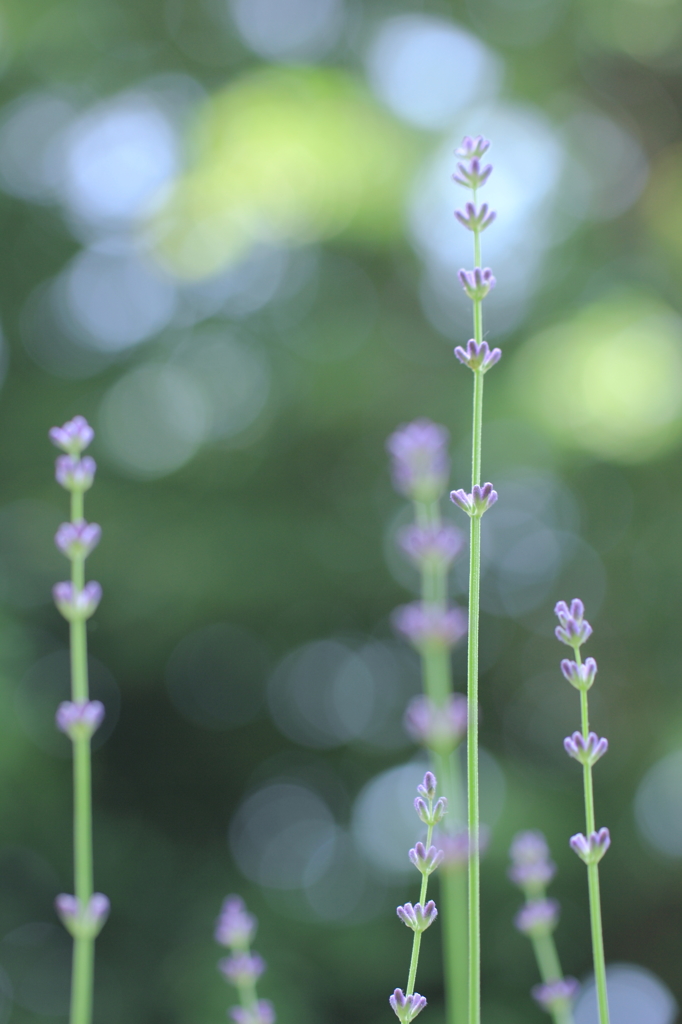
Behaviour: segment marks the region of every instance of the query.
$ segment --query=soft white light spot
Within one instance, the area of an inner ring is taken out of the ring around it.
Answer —
[[[342,0],[231,0],[230,5],[234,21],[239,32],[246,43],[254,52],[267,59],[289,61],[317,59],[330,49],[336,41],[343,25],[344,13]]]
[[[660,852],[672,857],[682,857],[682,749],[665,757],[650,768],[639,785],[635,798],[635,809],[636,821],[643,836]]]
[[[662,981],[645,968],[628,964],[618,964],[607,967],[607,983],[611,1024],[672,1024],[677,1018],[677,1004],[672,994]],[[590,980],[584,988],[578,998],[574,1013],[575,1024],[599,1024],[599,1018],[594,980]]]

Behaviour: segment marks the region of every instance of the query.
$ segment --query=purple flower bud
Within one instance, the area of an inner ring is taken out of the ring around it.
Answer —
[[[443,856],[442,864],[444,869],[455,869],[460,868],[468,864],[472,851],[469,839],[469,834],[467,829],[462,829],[453,834],[439,835],[439,842],[442,848]]]
[[[571,1001],[580,988],[579,982],[574,978],[566,977],[534,986],[532,990],[532,995],[541,1006],[550,1013],[569,1009]]]
[[[244,984],[251,984],[256,981],[265,970],[265,962],[258,954],[247,952],[239,952],[219,961],[218,967],[227,979],[237,986]]]
[[[599,739],[594,732],[590,732],[586,738],[577,730],[571,736],[564,739],[564,746],[567,753],[582,764],[589,767],[593,766],[608,750],[608,740],[604,738]]]
[[[461,269],[458,273],[459,279],[468,297],[473,301],[482,301],[496,284],[496,280],[490,268],[486,268],[482,269],[477,267],[472,270]]]
[[[101,535],[101,529],[99,525],[94,523],[89,523],[81,519],[74,522],[62,523],[57,531],[55,538],[56,546],[71,559],[81,559],[87,557],[99,542]]]
[[[413,740],[431,749],[444,753],[451,752],[457,745],[465,734],[467,725],[467,700],[464,695],[456,693],[448,696],[446,704],[441,708],[428,697],[420,694],[410,701],[405,713],[404,722],[406,730]]]
[[[58,729],[74,740],[84,738],[90,738],[100,726],[105,714],[104,704],[97,700],[77,703],[69,701],[62,702],[59,706],[56,713],[56,724]]]
[[[437,917],[438,913],[434,900],[430,900],[422,907],[421,903],[416,903],[414,906],[410,903],[397,907],[397,914],[404,923],[415,932],[423,932],[430,926]]]
[[[467,493],[462,489],[450,492],[450,499],[471,517],[475,516],[480,517],[498,500],[498,495],[490,482],[480,485],[474,485],[471,493]]]
[[[90,444],[94,437],[94,432],[83,416],[77,415],[71,421],[67,421],[62,427],[54,427],[50,429],[48,436],[55,445],[70,455],[78,455]]]
[[[592,628],[588,622],[584,620],[584,607],[582,601],[574,598],[569,608],[565,601],[558,602],[554,609],[560,624],[555,630],[556,637],[562,642],[575,649],[579,647],[588,639],[592,632]]]
[[[468,136],[464,137],[460,146],[455,152],[455,156],[461,159],[481,158],[486,153],[490,146],[490,141],[480,135],[473,138]]]
[[[492,165],[481,166],[480,157],[485,154],[485,150],[479,155],[474,153],[470,156],[463,157],[457,164],[457,172],[452,175],[454,182],[475,190],[483,186],[488,179],[493,169]]]
[[[430,565],[446,568],[451,564],[464,545],[464,535],[453,526],[423,527],[412,525],[400,531],[398,538],[401,546],[408,556],[416,563],[421,566]]]
[[[87,491],[92,485],[96,469],[96,463],[89,455],[79,459],[70,455],[63,455],[56,458],[55,469],[55,478],[60,485],[69,491]]]
[[[559,910],[559,905],[557,901],[543,898],[528,901],[517,914],[514,922],[517,929],[523,933],[532,937],[537,937],[550,934],[558,924]]]
[[[224,901],[217,921],[214,935],[217,942],[232,949],[241,950],[248,946],[254,937],[257,926],[256,918],[248,912],[242,899],[236,895],[230,895]]]
[[[418,993],[406,996],[401,989],[396,989],[389,999],[389,1003],[402,1024],[409,1024],[421,1011],[427,1004],[427,1000]]]
[[[436,825],[441,821],[447,810],[447,801],[445,797],[440,797],[432,807],[427,804],[422,797],[416,797],[414,803],[415,809],[421,821],[431,827]]]
[[[578,856],[587,864],[597,864],[603,857],[607,851],[611,842],[609,830],[606,826],[596,831],[590,833],[589,837],[579,833],[571,837],[569,841],[571,847]]]
[[[544,837],[539,831],[527,831],[517,834],[512,843],[510,853],[512,864],[508,874],[511,880],[523,890],[528,897],[538,896],[543,892],[556,873],[556,867],[550,859],[548,846]]]
[[[422,783],[417,788],[418,794],[425,799],[431,801],[435,798],[437,787],[437,780],[435,776],[431,771],[427,771],[424,776]]]
[[[102,595],[102,590],[100,584],[94,581],[86,583],[82,590],[75,590],[71,581],[57,583],[53,588],[53,598],[58,609],[65,619],[72,621],[89,618],[99,605]]]
[[[236,1024],[274,1024],[276,1017],[273,1005],[270,1001],[260,999],[254,1006],[247,1008],[239,1006],[232,1007],[229,1012],[231,1017]]]
[[[447,648],[453,646],[466,634],[468,623],[466,614],[459,608],[444,609],[437,605],[416,602],[396,609],[392,617],[396,630],[404,635],[417,649],[434,648]]]
[[[446,429],[426,419],[420,419],[399,428],[387,439],[387,449],[392,459],[392,475],[396,489],[414,500],[422,502],[432,502],[440,497],[446,486],[449,469],[447,446],[449,435]]]
[[[479,345],[474,339],[470,339],[467,344],[466,350],[459,345],[454,349],[454,353],[460,362],[468,366],[473,370],[480,370],[484,373],[500,360],[502,353],[499,348],[495,348],[491,351],[486,341],[482,341]]]
[[[411,861],[421,874],[429,876],[436,869],[443,859],[443,850],[437,850],[435,846],[431,845],[427,850],[422,842],[418,842],[415,847],[409,851],[409,857]]]
[[[55,908],[65,927],[74,938],[94,938],[99,934],[105,922],[110,910],[110,901],[103,893],[95,893],[91,896],[86,908],[81,908],[80,902],[76,896],[68,894],[59,894],[55,900]]]
[[[463,226],[472,231],[483,231],[496,219],[496,212],[489,209],[488,204],[483,203],[478,211],[473,203],[469,202],[465,204],[464,211],[456,210],[454,214],[456,218]]]
[[[563,659],[561,662],[561,669],[564,676],[577,690],[588,690],[593,685],[597,670],[597,664],[594,658],[590,657],[585,660],[584,664],[579,665],[574,661]],[[558,632],[560,627],[556,627]]]

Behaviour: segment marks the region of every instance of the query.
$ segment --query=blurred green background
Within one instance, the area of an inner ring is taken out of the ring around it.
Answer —
[[[558,942],[566,972],[584,979],[591,969],[584,869],[568,848],[567,837],[583,827],[580,774],[560,743],[578,725],[578,699],[557,671],[563,652],[552,636],[554,601],[582,596],[595,631],[588,650],[601,664],[591,703],[594,726],[612,745],[596,771],[598,820],[614,837],[602,871],[607,959],[653,972],[629,974],[613,1024],[672,1024],[682,992],[682,747],[679,474],[682,433],[682,2],[678,0],[365,0],[4,0],[0,6],[0,317],[3,333],[0,469],[0,1020],[26,1024],[66,1019],[70,949],[51,907],[55,893],[71,889],[71,804],[69,746],[52,728],[54,709],[67,692],[66,629],[50,600],[50,586],[68,572],[51,539],[68,506],[54,479],[47,428],[81,412],[95,424],[98,477],[85,509],[103,528],[103,541],[87,565],[106,593],[90,631],[93,689],[109,711],[94,759],[96,886],[111,897],[113,913],[98,943],[96,1021],[159,1024],[222,1021],[233,996],[217,972],[212,927],[224,894],[238,890],[261,919],[256,945],[270,965],[261,987],[284,1022],[389,1021],[388,994],[406,978],[410,939],[393,909],[418,891],[405,853],[417,834],[409,805],[423,762],[402,731],[401,714],[420,684],[414,657],[391,633],[390,611],[414,592],[417,580],[395,551],[394,535],[409,513],[389,484],[384,439],[401,422],[428,415],[452,431],[453,487],[467,484],[471,378],[451,352],[468,338],[470,310],[455,276],[471,263],[470,240],[451,214],[466,197],[452,184],[453,150],[464,133],[490,136],[495,170],[484,196],[500,214],[484,238],[484,257],[499,281],[486,306],[486,330],[505,358],[487,379],[484,478],[495,482],[501,501],[484,523],[482,728],[485,816],[493,831],[483,870],[485,1024],[546,1020],[527,994],[537,977],[529,945],[510,923],[521,898],[505,877],[508,842],[521,827],[545,830],[560,871],[551,891],[564,906]],[[419,981],[433,1024],[443,1020],[437,928],[425,940]],[[452,572],[453,599],[465,601],[466,554]],[[457,686],[464,688],[463,650],[454,655]]]

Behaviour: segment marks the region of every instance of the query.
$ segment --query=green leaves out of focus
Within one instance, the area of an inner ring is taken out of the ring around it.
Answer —
[[[332,68],[277,69],[254,72],[209,99],[201,110],[194,137],[194,164],[179,181],[151,223],[160,259],[177,275],[188,278],[206,277],[235,260],[256,242],[304,243],[329,238],[345,231],[356,241],[378,245],[402,236],[404,197],[423,147],[419,136],[395,121],[377,105],[366,89],[350,75]]]

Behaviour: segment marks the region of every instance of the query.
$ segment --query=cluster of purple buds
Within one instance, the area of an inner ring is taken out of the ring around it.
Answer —
[[[63,455],[56,458],[55,469],[55,478],[62,487],[70,491],[84,492],[92,486],[96,469],[96,463],[89,455],[79,459],[69,455]]]
[[[458,607],[446,609],[437,604],[415,602],[398,608],[394,612],[392,618],[396,630],[402,634],[419,650],[438,648],[448,648],[455,645],[467,632],[468,622],[466,614]]]
[[[402,1024],[408,1024],[424,1009],[427,1004],[427,999],[416,992],[406,996],[401,989],[397,988],[389,999],[389,1003]]]
[[[471,270],[459,269],[458,276],[466,294],[472,301],[477,302],[482,300],[487,296],[491,289],[495,287],[496,280],[490,268],[484,268],[476,267]]]
[[[466,865],[475,851],[481,854],[485,852],[489,841],[489,832],[485,826],[480,826],[477,841],[471,842],[468,829],[463,828],[451,834],[446,834],[439,836],[439,842],[441,846],[443,855],[442,864],[443,869],[458,869]]]
[[[502,353],[499,348],[490,349],[487,342],[483,340],[479,345],[474,339],[470,339],[467,343],[466,349],[458,345],[454,350],[454,354],[460,362],[475,371],[480,369],[484,374],[488,370],[500,360]]]
[[[255,983],[265,969],[265,963],[259,955],[251,952],[249,947],[257,928],[257,919],[248,912],[242,899],[236,895],[230,895],[224,900],[214,933],[216,941],[230,949],[231,955],[219,961],[218,966],[226,979],[238,988],[242,997],[242,1005],[232,1007],[229,1012],[236,1024],[274,1024],[276,1015],[270,1001],[255,999]],[[243,996],[245,991],[251,994],[248,999]]]
[[[248,1007],[238,1006],[232,1007],[229,1012],[232,1019],[237,1024],[274,1024],[276,1017],[273,1005],[269,1000],[260,999],[253,1005]]]
[[[392,475],[396,489],[417,502],[432,503],[440,497],[445,489],[449,471],[449,459],[447,449],[449,435],[447,430],[427,419],[420,419],[397,429],[387,440],[387,449],[392,459]]]
[[[445,525],[426,527],[412,525],[403,529],[399,535],[399,542],[404,552],[420,567],[439,566],[446,568],[452,563],[461,550],[464,544],[464,538],[461,532],[453,526]]]
[[[558,602],[554,610],[560,624],[555,630],[555,634],[558,640],[575,649],[579,648],[588,639],[592,632],[592,627],[584,618],[584,606],[581,600],[573,599],[569,607],[565,601]],[[594,670],[596,671],[596,664]]]
[[[586,691],[590,689],[594,682],[597,671],[597,664],[594,658],[588,657],[583,664],[567,659],[561,660],[561,670],[564,676],[576,689]]]
[[[241,951],[219,961],[219,968],[225,977],[237,987],[247,984],[253,984],[265,970],[265,964],[263,960],[258,954]]]
[[[70,581],[64,581],[56,584],[53,588],[53,596],[56,606],[63,617],[69,621],[83,620],[92,616],[99,605],[102,595],[101,586],[96,581],[87,582],[83,588],[79,590]]]
[[[531,899],[542,893],[556,873],[556,866],[551,860],[548,846],[544,837],[539,831],[532,830],[519,833],[513,840],[510,851],[510,855],[512,863],[508,873],[511,880]]]
[[[62,427],[54,427],[49,430],[49,437],[51,441],[69,455],[78,456],[92,441],[94,437],[94,431],[83,416],[77,415],[71,421],[67,421]]]
[[[559,914],[559,905],[557,901],[552,899],[542,898],[529,900],[519,911],[515,918],[515,925],[518,930],[532,938],[550,934],[555,928],[558,922]]]
[[[484,202],[478,210],[473,202],[466,202],[464,211],[456,210],[454,215],[463,226],[472,231],[481,231],[488,227],[496,219],[496,212],[489,209],[488,204]]]
[[[62,922],[73,938],[95,938],[101,930],[107,918],[110,908],[110,901],[103,893],[94,893],[90,898],[86,907],[82,907],[80,901],[76,896],[68,894],[59,894],[55,900],[55,907]]]
[[[474,485],[471,493],[467,493],[462,489],[452,491],[450,495],[451,501],[464,511],[471,517],[481,517],[498,499],[498,495],[490,482],[480,485]]]
[[[598,738],[594,732],[590,732],[586,738],[581,732],[577,731],[570,736],[564,739],[564,746],[567,753],[580,763],[587,767],[591,767],[608,751],[608,740],[604,738]]]
[[[95,523],[88,523],[82,519],[74,522],[67,522],[61,524],[55,536],[56,546],[71,560],[85,559],[97,545],[101,537],[101,527]]]
[[[423,932],[430,926],[437,917],[438,913],[434,900],[430,900],[423,906],[418,902],[414,906],[410,903],[397,907],[397,914],[406,926],[415,932]]]
[[[439,706],[426,695],[415,696],[409,703],[405,713],[404,722],[406,730],[412,739],[430,749],[445,753],[453,751],[465,734],[467,725],[467,701],[465,695],[454,693],[449,695],[444,706]]]
[[[611,842],[609,828],[603,827],[593,832],[587,837],[581,833],[572,836],[569,841],[571,847],[574,851],[587,865],[598,864],[609,848]]]
[[[421,874],[428,876],[437,868],[443,859],[443,851],[438,849],[433,845],[429,846],[427,850],[422,842],[418,842],[409,852],[409,857],[411,861]]]
[[[105,713],[104,705],[98,700],[79,702],[64,701],[60,704],[56,713],[56,724],[59,730],[64,733],[73,741],[80,739],[89,739],[102,723]]]
[[[575,978],[569,977],[555,980],[534,986],[532,990],[532,995],[542,1008],[551,1013],[559,1014],[566,1013],[570,1008],[572,1000],[580,988],[580,984]]]
[[[491,165],[482,167],[480,161],[490,147],[490,142],[481,136],[473,138],[465,136],[460,146],[455,152],[460,161],[457,165],[457,171],[453,176],[453,180],[457,183],[474,190],[482,186],[487,180],[493,169]]]
[[[238,895],[230,895],[224,900],[220,914],[217,920],[214,934],[215,940],[220,944],[235,950],[244,950],[249,946],[255,935],[257,927],[257,919],[247,911],[243,900]]]

